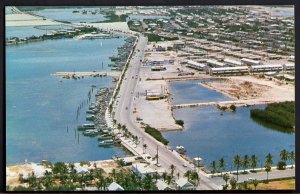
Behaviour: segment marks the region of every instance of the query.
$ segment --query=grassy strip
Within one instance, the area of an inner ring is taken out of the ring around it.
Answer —
[[[170,142],[164,138],[161,134],[161,132],[154,128],[149,126],[148,124],[145,128],[145,132],[149,134],[155,138],[155,139],[159,141],[165,145],[166,145]]]
[[[148,37],[148,41],[151,42],[165,41],[174,40],[178,40],[177,36],[176,38],[170,38],[162,37],[158,35],[154,34],[149,34],[147,35]]]
[[[263,110],[258,109],[254,109],[250,111],[251,115],[251,117],[257,118],[263,121],[277,125],[284,128],[286,130],[290,130],[294,127],[295,123],[295,115],[294,117],[295,106],[294,102],[283,102],[281,103],[274,103],[269,105]]]

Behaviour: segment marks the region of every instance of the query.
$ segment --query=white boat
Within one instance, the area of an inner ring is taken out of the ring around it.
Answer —
[[[98,145],[100,146],[104,146],[113,145],[114,143],[115,142],[111,139],[107,140],[100,141]]]
[[[182,146],[176,146],[176,151],[180,154],[185,154],[186,151],[184,147]]]

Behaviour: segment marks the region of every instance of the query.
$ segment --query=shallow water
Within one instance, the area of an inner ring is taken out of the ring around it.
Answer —
[[[7,27],[5,28],[6,34],[6,38],[11,38],[15,37],[20,38],[27,38],[33,36],[40,36],[47,33],[46,30],[39,29],[32,27]]]
[[[259,166],[265,162],[265,156],[270,152],[274,157],[274,165],[279,161],[279,154],[282,149],[286,149],[289,151],[294,150],[295,142],[295,133],[289,134],[268,128],[253,121],[250,117],[250,110],[254,108],[259,108],[263,109],[266,106],[246,107],[239,107],[235,113],[229,112],[225,112],[221,116],[221,112],[213,106],[208,106],[206,107],[191,108],[175,109],[174,114],[175,118],[184,120],[184,127],[183,131],[164,132],[163,135],[165,137],[170,141],[170,145],[174,148],[179,145],[183,145],[187,150],[187,155],[191,158],[199,156],[204,159],[205,165],[209,168],[210,164],[213,160],[218,161],[223,157],[228,165],[227,168],[229,171],[234,155],[238,154],[242,156],[246,154],[250,156],[254,154],[257,155],[260,161]]]
[[[180,104],[191,103],[212,102],[219,101],[232,100],[232,99],[222,94],[206,88],[198,84],[201,80],[189,80],[185,81],[178,81],[170,82],[169,86],[170,88],[170,92],[172,95],[173,101],[172,99],[173,104]]]
[[[48,19],[60,21],[65,21],[73,23],[88,22],[98,22],[106,20],[106,19],[101,13],[100,15],[97,11],[97,14],[90,14],[92,13],[84,14],[81,13],[84,10],[90,11],[99,10],[99,8],[77,8],[73,7],[75,8],[55,9],[46,9],[33,12],[37,15],[44,17]],[[75,10],[78,10],[80,13],[71,13]]]
[[[126,153],[121,147],[101,148],[97,146],[97,139],[86,137],[74,130],[79,124],[86,123],[85,119],[86,103],[81,110],[78,122],[76,119],[76,114],[77,108],[82,102],[86,102],[92,84],[98,87],[112,87],[111,77],[96,78],[88,77],[79,80],[67,79],[52,76],[49,74],[60,71],[108,71],[111,69],[107,65],[110,61],[108,57],[117,53],[117,47],[124,45],[124,38],[117,39],[92,40],[77,40],[71,39],[51,40],[20,45],[6,47],[6,148],[7,164],[23,163],[26,159],[31,162],[39,162],[42,160],[71,162],[92,160],[109,159],[114,155],[124,156]]]

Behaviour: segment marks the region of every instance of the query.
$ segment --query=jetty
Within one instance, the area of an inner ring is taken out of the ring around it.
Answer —
[[[78,78],[88,76],[96,77],[101,76],[105,76],[118,77],[120,76],[120,72],[113,71],[111,72],[98,72],[92,71],[94,72],[57,72],[50,75],[57,76],[59,76],[67,79],[72,78]]]
[[[253,106],[258,105],[262,105],[266,104],[275,103],[275,101],[270,100],[268,101],[264,100],[260,100],[254,99],[256,100],[237,100],[229,101],[211,102],[191,103],[187,104],[183,104],[173,105],[172,108],[175,109],[191,107],[195,107],[212,106],[218,106],[216,105],[223,106],[227,106],[234,105],[238,107]]]

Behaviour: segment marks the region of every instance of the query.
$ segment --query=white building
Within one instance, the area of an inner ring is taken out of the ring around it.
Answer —
[[[124,191],[124,188],[115,182],[112,182],[108,187],[108,191]]]
[[[261,63],[262,62],[258,61],[246,58],[242,58],[241,60],[242,64],[247,65],[251,65],[249,66],[256,65],[260,65]]]
[[[132,167],[132,171],[138,176],[142,177],[142,178],[146,176],[147,174],[152,175],[154,175],[156,172],[156,170],[149,165],[144,163],[139,163],[137,164],[133,164]]]
[[[193,184],[189,182],[187,178],[181,178],[177,180],[176,179],[176,183],[178,190],[195,190],[195,186]]]
[[[241,66],[242,64],[242,62],[233,60],[231,59],[226,58],[225,60],[224,58],[224,63],[229,66]]]
[[[158,190],[172,190],[169,186],[168,184],[161,180],[157,180],[156,187],[157,185]]]
[[[211,67],[221,67],[225,66],[225,64],[214,60],[207,60],[207,64]]]
[[[198,70],[203,71],[207,70],[207,65],[195,62],[196,61],[188,60],[187,62],[187,66]]]

